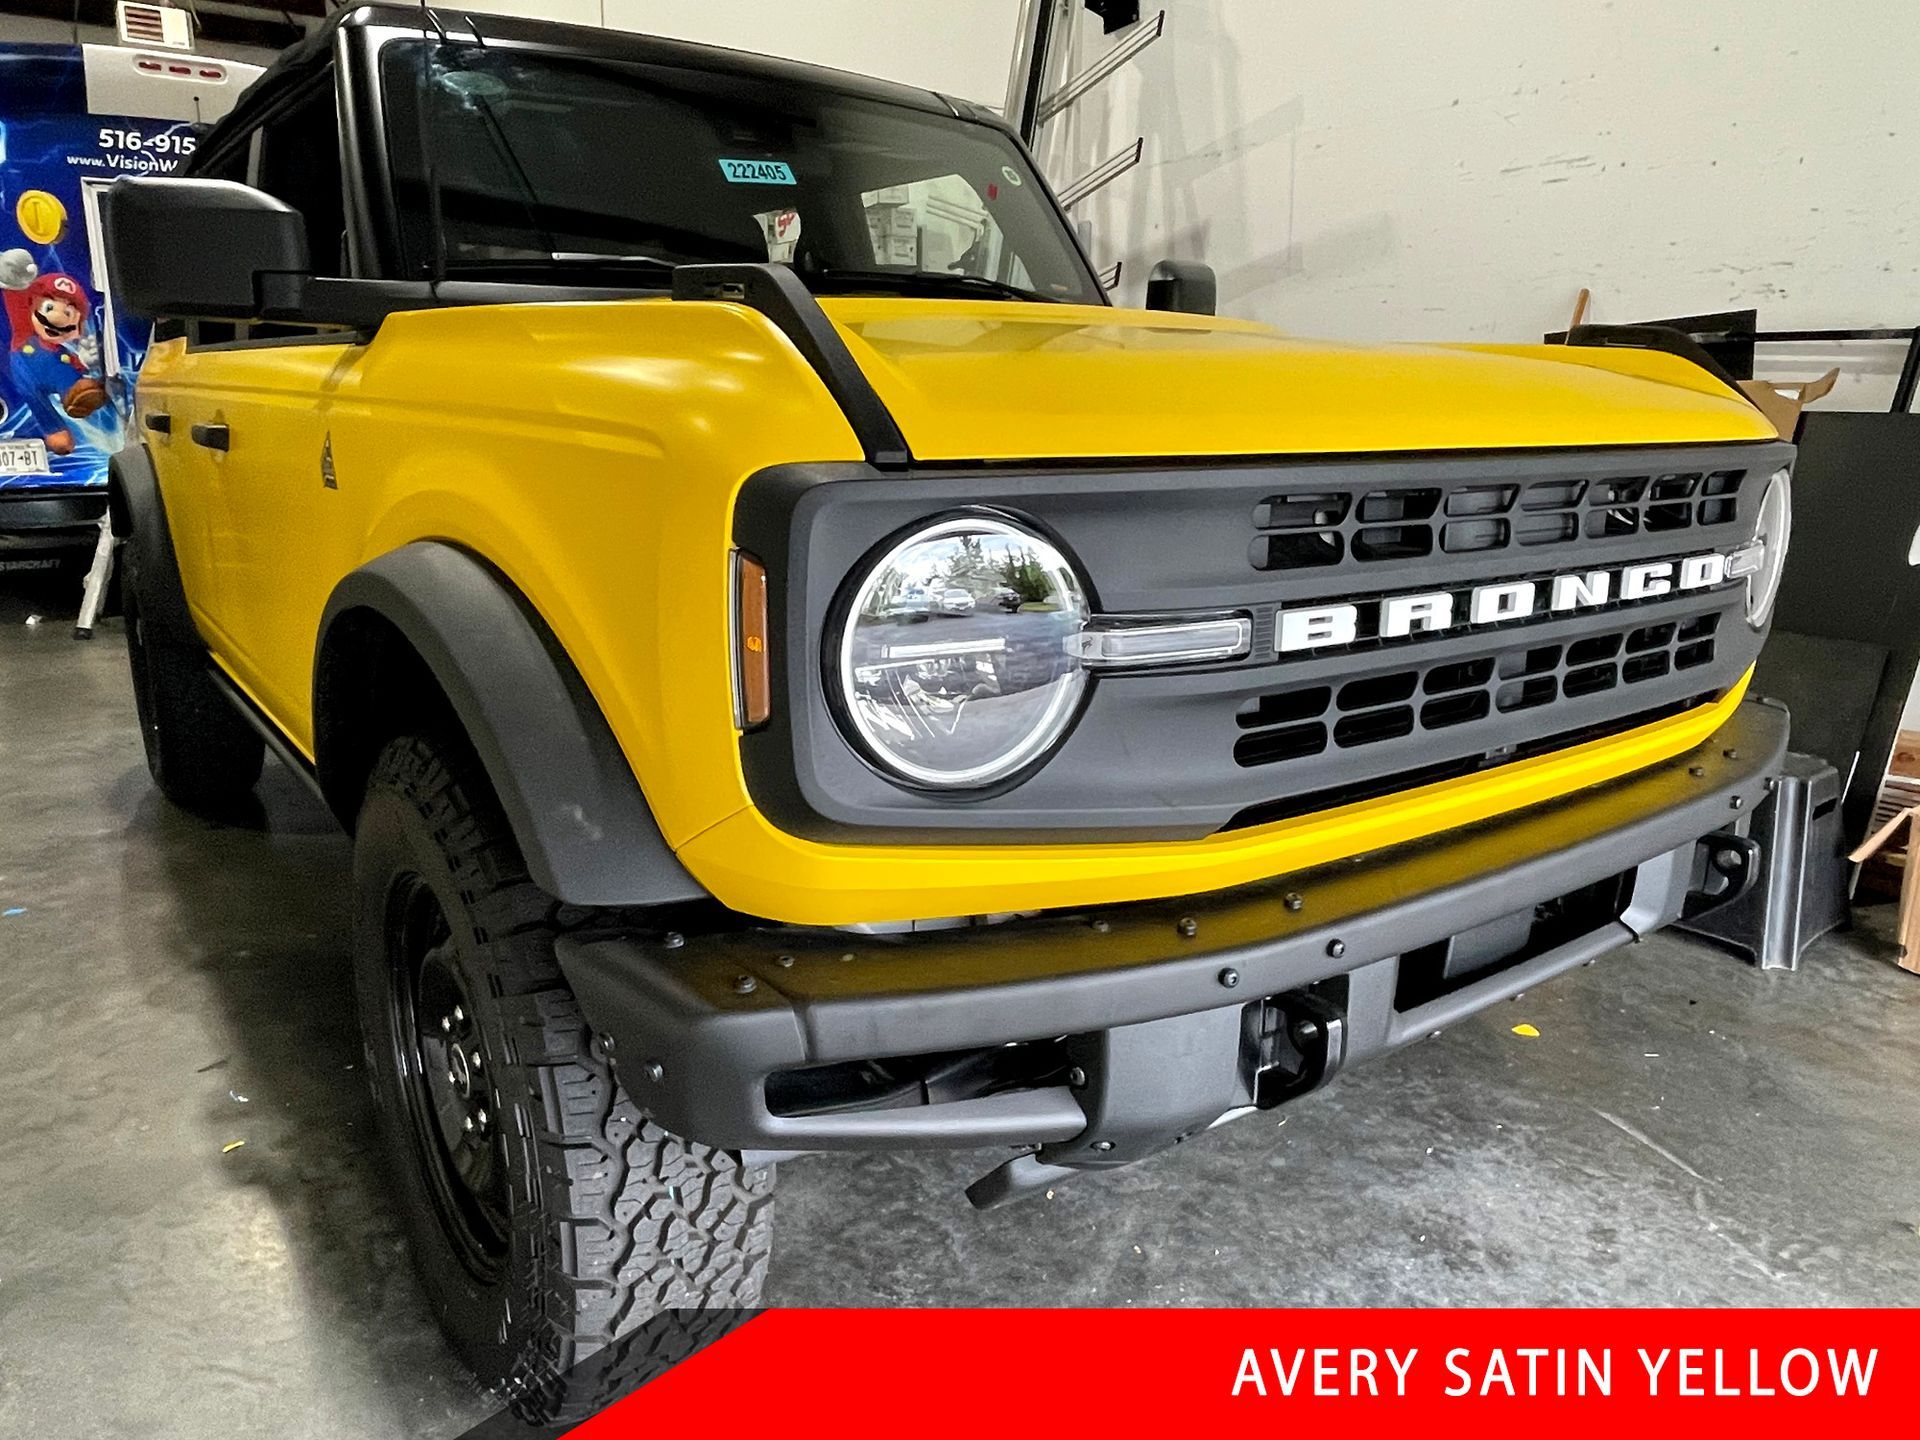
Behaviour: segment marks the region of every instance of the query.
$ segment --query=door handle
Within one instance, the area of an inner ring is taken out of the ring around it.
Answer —
[[[172,428],[171,417],[170,413],[154,411],[147,414],[144,421],[146,428],[150,431],[160,434],[171,434]]]
[[[191,428],[191,435],[193,442],[206,448],[224,452],[229,449],[229,428],[224,424],[194,424]]]

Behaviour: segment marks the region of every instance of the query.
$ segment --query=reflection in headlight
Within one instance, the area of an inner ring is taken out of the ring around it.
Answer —
[[[869,573],[855,597],[841,646],[843,694],[852,726],[874,760],[906,778],[933,785],[979,785],[1012,773],[1046,750],[1061,734],[1085,685],[1085,674],[1069,643],[1088,619],[1086,601],[1066,559],[1051,543],[997,519],[982,517],[943,522],[899,545]]]

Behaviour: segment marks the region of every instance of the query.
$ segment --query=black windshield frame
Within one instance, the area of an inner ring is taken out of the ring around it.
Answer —
[[[472,100],[457,89],[491,77],[572,70],[648,104],[672,103],[713,123],[743,109],[742,139],[727,144],[747,158],[769,158],[768,147],[750,145],[755,125],[786,124],[818,146],[784,155],[794,180],[739,192],[741,203],[793,204],[808,226],[806,245],[791,261],[804,281],[814,269],[820,294],[862,292],[839,272],[872,267],[890,272],[865,293],[953,298],[963,292],[944,275],[915,284],[915,265],[875,266],[878,236],[854,235],[851,206],[863,203],[870,228],[874,191],[851,188],[862,176],[913,166],[930,154],[955,157],[951,180],[981,194],[980,214],[990,215],[997,254],[991,274],[966,292],[979,300],[1031,298],[1100,305],[1110,304],[1072,228],[1014,131],[926,95],[927,106],[897,103],[880,94],[740,71],[683,68],[569,48],[390,36],[373,65],[394,233],[394,278],[488,278],[493,258],[524,283],[578,284],[584,253],[612,248],[565,227],[587,223],[578,210],[550,207],[568,220],[557,233],[547,223],[545,182],[560,186],[525,150],[531,129],[514,121],[503,126],[494,99],[525,112],[551,108],[552,92],[491,91]],[[650,209],[631,218],[636,232],[624,249],[672,263],[768,261],[771,238],[748,232],[735,214],[725,240],[675,229]],[[454,143],[477,155],[480,135],[491,152],[494,181],[471,181],[459,172],[485,174],[485,164],[446,150]],[[655,149],[683,168],[714,158],[689,145]],[[629,266],[636,291],[663,287],[658,265]],[[419,118],[424,97],[440,122],[423,138]],[[548,134],[571,142],[583,127],[558,120]],[[429,57],[442,88],[428,90],[421,57]],[[594,170],[569,154],[575,185]],[[947,265],[980,265],[983,257],[971,251]],[[612,183],[642,184],[625,172],[609,172]],[[546,250],[562,254],[550,269],[538,262]],[[526,243],[500,244],[513,231]],[[637,205],[626,195],[605,205]]]

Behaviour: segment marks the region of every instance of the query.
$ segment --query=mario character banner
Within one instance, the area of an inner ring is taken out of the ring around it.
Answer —
[[[6,353],[0,372],[0,493],[105,485],[108,459],[126,440],[133,380],[144,357],[150,325],[115,311],[103,289],[106,269],[95,249],[97,192],[120,174],[169,173],[192,153],[197,126],[99,115],[87,109],[81,51],[67,46],[0,45],[0,301],[4,301]]]

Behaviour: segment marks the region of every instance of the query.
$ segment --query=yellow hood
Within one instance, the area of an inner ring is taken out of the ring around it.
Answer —
[[[1299,340],[1253,322],[1100,307],[838,296],[821,301],[920,460],[1236,455],[1657,444],[1774,439],[1775,431],[1759,412],[1698,367],[1665,353],[1552,346],[1412,345],[1366,346]]]

